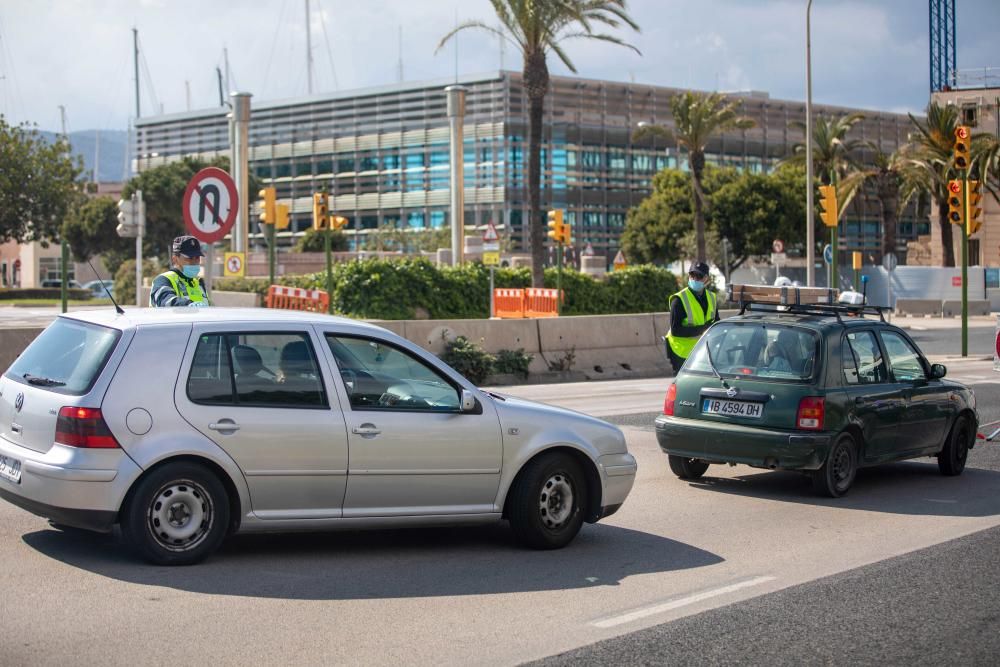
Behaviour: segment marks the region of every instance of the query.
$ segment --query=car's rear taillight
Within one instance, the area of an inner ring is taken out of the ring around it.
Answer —
[[[121,446],[110,431],[104,419],[100,409],[69,406],[60,409],[56,424],[55,442],[64,445],[83,448],[117,448]]]
[[[669,416],[673,416],[676,397],[676,385],[672,383],[669,387],[665,398],[663,410],[663,414]]]
[[[825,399],[821,397],[805,397],[800,400],[798,408],[796,419],[797,428],[809,430],[822,430],[824,425],[825,407]]]

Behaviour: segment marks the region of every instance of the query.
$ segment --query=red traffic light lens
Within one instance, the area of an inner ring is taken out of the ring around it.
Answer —
[[[960,139],[967,139],[969,136],[969,128],[965,126],[958,126],[955,131],[955,136]]]
[[[951,180],[953,181],[949,181],[948,186],[949,191],[954,194],[957,194],[961,192],[961,182],[956,180]]]

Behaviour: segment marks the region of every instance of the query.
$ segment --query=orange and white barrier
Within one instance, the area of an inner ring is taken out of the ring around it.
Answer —
[[[271,285],[265,299],[266,307],[271,308],[328,313],[329,303],[329,294],[322,290],[311,290],[299,288]]]
[[[494,310],[493,317],[505,319],[535,318],[554,317],[558,316],[558,298],[565,300],[565,294],[555,289],[538,288],[514,289],[498,288],[494,290]]]

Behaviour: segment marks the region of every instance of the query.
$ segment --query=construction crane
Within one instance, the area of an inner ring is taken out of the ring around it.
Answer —
[[[929,0],[930,58],[930,92],[937,92],[953,87],[956,70],[956,45],[955,0]]]

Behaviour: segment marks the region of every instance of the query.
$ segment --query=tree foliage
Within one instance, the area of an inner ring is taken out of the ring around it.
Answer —
[[[299,238],[294,247],[294,252],[325,252],[325,248],[324,233],[309,227],[301,238]],[[347,240],[344,234],[339,230],[333,230],[328,232],[331,236],[331,250],[336,252],[348,250],[348,245]]]
[[[84,262],[97,255],[101,255],[108,270],[113,275],[124,260],[134,255],[134,239],[122,238],[116,233],[118,208],[116,200],[110,197],[99,197],[85,200],[78,206],[73,209],[63,226],[63,237],[69,243],[74,259],[79,262]]]
[[[803,171],[795,167],[783,167],[768,175],[754,174],[733,169],[706,166],[703,187],[708,209],[705,237],[707,259],[721,266],[723,261],[721,238],[729,241],[729,270],[739,267],[751,256],[769,253],[772,241],[781,237],[788,245],[800,242],[804,233],[805,207],[805,180]],[[696,259],[698,244],[692,208],[692,179],[681,170],[667,169],[654,176],[652,193],[629,212],[622,238],[622,247],[627,257],[638,262],[666,263],[681,259]]]
[[[76,180],[82,172],[82,162],[72,157],[68,143],[62,137],[51,144],[41,136],[37,129],[26,124],[15,126],[9,124],[0,115],[0,243],[12,240],[23,242],[57,240],[66,215],[82,194]]]

